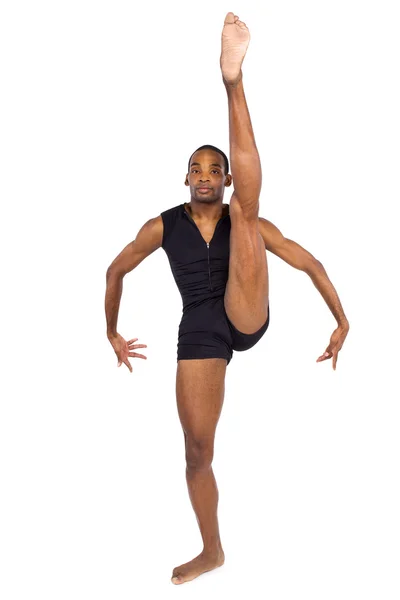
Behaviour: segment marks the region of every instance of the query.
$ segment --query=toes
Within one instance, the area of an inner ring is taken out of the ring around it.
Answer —
[[[230,23],[234,23],[235,16],[233,12],[228,12],[225,18],[225,20],[224,22],[229,24]]]
[[[238,15],[236,15],[232,12],[228,12],[225,18],[225,24],[235,24],[246,28],[246,26],[244,22],[240,21]]]

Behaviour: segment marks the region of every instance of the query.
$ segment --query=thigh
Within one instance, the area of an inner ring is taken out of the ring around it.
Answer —
[[[230,218],[231,222],[230,241],[229,274],[224,297],[226,314],[233,325],[242,333],[251,334],[258,331],[266,322],[268,315],[269,292],[268,269],[265,245],[258,227],[258,214],[251,218],[245,216],[234,192],[230,202]]]
[[[226,359],[228,365],[232,357],[232,336],[224,307],[224,296],[206,299],[194,308],[185,311],[183,315],[179,326],[177,352],[177,360],[204,359]]]
[[[178,412],[185,438],[185,442],[190,442],[208,450],[211,454],[213,453],[214,435],[222,408],[225,390],[225,377],[227,360],[220,358],[210,359],[179,360],[177,366],[176,389],[176,395]]]

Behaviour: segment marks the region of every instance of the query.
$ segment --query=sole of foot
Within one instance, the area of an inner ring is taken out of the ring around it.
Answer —
[[[241,76],[241,68],[250,40],[250,33],[245,23],[238,18],[233,12],[228,12],[225,18],[222,34],[222,44],[220,62],[221,69],[224,81],[228,84],[233,85],[239,81]]]

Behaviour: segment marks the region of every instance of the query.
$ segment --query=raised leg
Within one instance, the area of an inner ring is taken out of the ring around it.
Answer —
[[[269,280],[266,252],[264,242],[258,230],[258,219],[247,219],[234,192],[230,202],[230,217],[231,223],[229,269],[229,275],[225,291],[224,302],[226,312],[229,319],[238,330],[245,334],[252,334],[259,330],[267,320],[268,314]]]
[[[239,331],[246,334],[254,333],[264,325],[268,315],[269,288],[268,269],[265,246],[258,227],[259,200],[262,178],[261,165],[244,92],[241,66],[250,40],[250,35],[246,25],[232,13],[227,13],[222,34],[222,49],[220,61],[223,78],[228,98],[229,118],[230,157],[234,191],[230,203],[230,214],[231,226],[229,275],[224,298],[226,312],[230,320]]]
[[[173,569],[172,582],[178,584],[191,580],[203,573],[222,565],[224,561],[224,554],[221,543],[217,516],[218,490],[212,467],[215,432],[223,404],[225,387],[226,360],[221,358],[205,359],[179,360],[177,368],[176,391],[178,412],[184,433],[186,462],[186,477],[190,499],[198,522],[203,542],[203,550],[195,559]]]

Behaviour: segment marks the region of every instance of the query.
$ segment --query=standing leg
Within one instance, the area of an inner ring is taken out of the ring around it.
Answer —
[[[223,404],[225,387],[226,360],[221,358],[206,359],[178,360],[176,390],[178,412],[184,433],[186,458],[186,477],[190,499],[198,522],[203,542],[203,550],[196,558],[189,562],[174,568],[171,581],[177,585],[193,579],[204,572],[213,569],[224,564],[224,554],[220,539],[217,515],[218,491],[211,463],[213,459],[215,432]]]
[[[234,190],[230,203],[230,213],[231,225],[229,275],[225,293],[225,309],[229,319],[240,332],[251,334],[261,328],[266,321],[268,314],[269,291],[268,270],[265,246],[258,227],[259,198],[262,178],[261,165],[244,92],[241,66],[250,40],[250,34],[245,24],[232,13],[227,13],[222,34],[222,49],[220,61],[223,78],[228,97],[229,115],[230,156]]]

